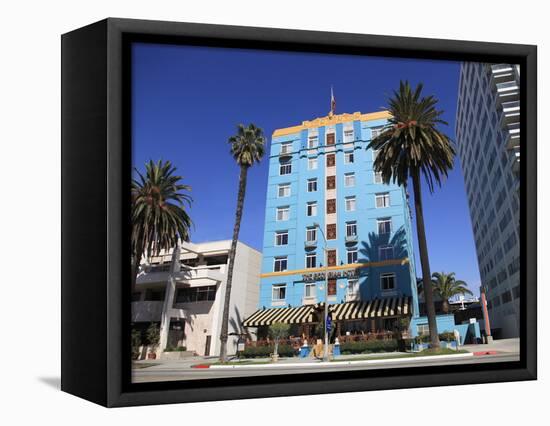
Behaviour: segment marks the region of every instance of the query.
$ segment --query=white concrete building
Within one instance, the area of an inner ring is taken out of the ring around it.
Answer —
[[[165,348],[186,347],[187,351],[195,352],[199,355],[219,355],[220,337],[230,245],[230,240],[202,243],[182,243],[178,250],[165,252],[144,262],[141,266],[137,279],[135,292],[132,296],[132,320],[134,328],[145,330],[152,323],[159,323],[161,334],[160,344],[157,352],[161,357]],[[237,347],[238,335],[246,331],[242,327],[242,321],[256,310],[259,293],[259,278],[261,262],[261,253],[238,241],[232,284],[229,324],[228,353],[234,355]]]
[[[518,65],[502,64],[488,64],[465,62],[461,67],[456,123],[456,138],[468,197],[471,220],[473,228],[482,285],[486,290],[491,328],[495,338],[517,337],[519,333],[520,264],[519,251],[519,216],[520,124],[520,78]]]

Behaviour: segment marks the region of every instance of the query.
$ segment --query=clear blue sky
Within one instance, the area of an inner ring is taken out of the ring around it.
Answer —
[[[141,171],[146,160],[171,160],[187,184],[191,185],[194,201],[190,213],[195,223],[190,239],[197,242],[231,238],[232,233],[239,171],[229,153],[228,137],[234,134],[237,123],[254,123],[263,129],[269,141],[274,129],[299,124],[303,121],[326,115],[329,109],[330,85],[334,86],[338,113],[369,112],[381,110],[401,79],[407,79],[413,84],[424,82],[424,94],[435,94],[450,126],[443,129],[454,141],[454,127],[459,69],[459,63],[454,62],[300,53],[145,44],[136,44],[133,48],[133,164]],[[466,281],[477,295],[480,279],[461,169],[457,156],[454,169],[445,184],[432,195],[424,188],[424,204],[431,271],[457,272],[457,277]],[[255,248],[262,249],[268,162],[266,157],[262,163],[250,168],[240,240]]]

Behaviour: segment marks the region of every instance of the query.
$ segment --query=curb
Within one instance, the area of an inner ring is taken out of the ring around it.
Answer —
[[[319,367],[330,368],[339,367],[343,365],[353,365],[376,364],[398,363],[422,361],[434,359],[448,359],[472,357],[474,353],[460,353],[462,354],[439,355],[412,357],[394,358],[384,359],[348,361],[332,362],[302,363],[291,363],[265,364],[229,365],[210,365],[208,368],[202,365],[193,368],[228,369],[266,368],[280,368],[313,367]]]

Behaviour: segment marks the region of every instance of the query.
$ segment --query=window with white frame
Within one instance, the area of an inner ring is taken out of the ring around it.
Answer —
[[[378,126],[380,127],[375,127],[371,128],[371,139],[373,139],[377,137],[381,134],[383,130],[383,126]]]
[[[308,158],[308,170],[314,170],[318,168],[318,159],[316,158]]]
[[[288,231],[277,231],[275,235],[275,245],[278,246],[288,245]]]
[[[344,132],[344,142],[346,143],[355,141],[354,140],[354,133],[353,129],[345,129]]]
[[[426,324],[418,324],[417,327],[417,334],[420,335],[428,335],[429,333],[429,326],[426,322]]]
[[[356,207],[356,198],[354,197],[346,197],[345,202],[345,210],[349,212],[351,211],[355,211]]]
[[[316,254],[314,253],[307,253],[306,256],[306,268],[315,268],[316,266]]]
[[[391,233],[391,218],[383,218],[377,220],[377,226],[378,234],[387,234]]]
[[[344,162],[345,164],[349,164],[354,163],[354,153],[353,151],[349,151],[344,153]]]
[[[376,208],[385,208],[390,206],[390,194],[388,193],[378,193],[380,194],[376,194],[375,199],[376,197]]]
[[[307,202],[306,212],[307,216],[316,216],[317,214],[317,203],[315,202],[309,202],[308,204]]]
[[[304,297],[307,298],[315,298],[316,296],[316,284],[314,283],[306,283],[304,286]]]
[[[275,301],[281,301],[285,300],[286,296],[286,284],[273,284],[272,287],[272,300]]]
[[[348,264],[357,263],[358,259],[358,252],[356,248],[349,248],[351,249],[347,249],[347,262]]]
[[[292,173],[292,167],[291,162],[292,161],[288,160],[280,163],[280,175],[287,175]]]
[[[344,176],[344,183],[345,187],[354,187],[355,185],[355,174],[353,173],[346,173]]]
[[[310,135],[308,138],[307,146],[309,150],[317,147],[318,145],[318,136],[316,135]]]
[[[386,273],[380,275],[381,290],[384,291],[391,291],[395,289],[395,274],[393,273]]]
[[[377,184],[381,184],[383,183],[382,174],[381,172],[374,172],[374,183]]]
[[[278,221],[285,221],[289,219],[289,206],[282,206],[284,207],[279,207],[277,208],[276,219]]]
[[[280,198],[285,197],[289,197],[291,194],[291,187],[289,183],[284,183],[286,184],[279,184],[278,187],[278,197]]]
[[[346,225],[346,236],[351,237],[357,236],[357,224],[354,220],[353,222],[347,222]]]
[[[317,180],[316,178],[314,179],[309,179],[307,183],[307,191],[310,192],[316,192],[317,190]]]
[[[385,245],[380,247],[379,248],[379,260],[389,260],[394,258],[394,247],[391,245]]]
[[[350,297],[354,297],[358,295],[359,291],[359,283],[358,279],[348,279],[347,288],[347,295]]]
[[[274,262],[274,272],[279,272],[286,271],[287,269],[287,257],[285,256],[283,257],[275,257]]]
[[[306,229],[306,241],[309,242],[313,242],[317,241],[317,228],[313,227],[311,227]]]
[[[284,155],[287,154],[291,153],[292,149],[292,142],[285,142],[280,144],[280,154]]]

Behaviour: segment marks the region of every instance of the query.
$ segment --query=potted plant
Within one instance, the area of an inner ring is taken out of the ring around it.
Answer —
[[[141,333],[140,331],[136,329],[132,329],[131,334],[132,357],[132,360],[136,360],[139,359],[140,351],[140,347],[142,344]]]
[[[148,328],[146,333],[148,342],[151,347],[151,351],[146,358],[150,359],[156,359],[156,350],[159,344],[160,338],[160,332],[159,327],[156,323],[151,323]]]
[[[274,351],[271,356],[273,362],[277,362],[279,357],[278,352],[279,340],[288,336],[290,326],[289,324],[279,323],[273,323],[269,328],[269,332],[270,336],[274,339]]]

